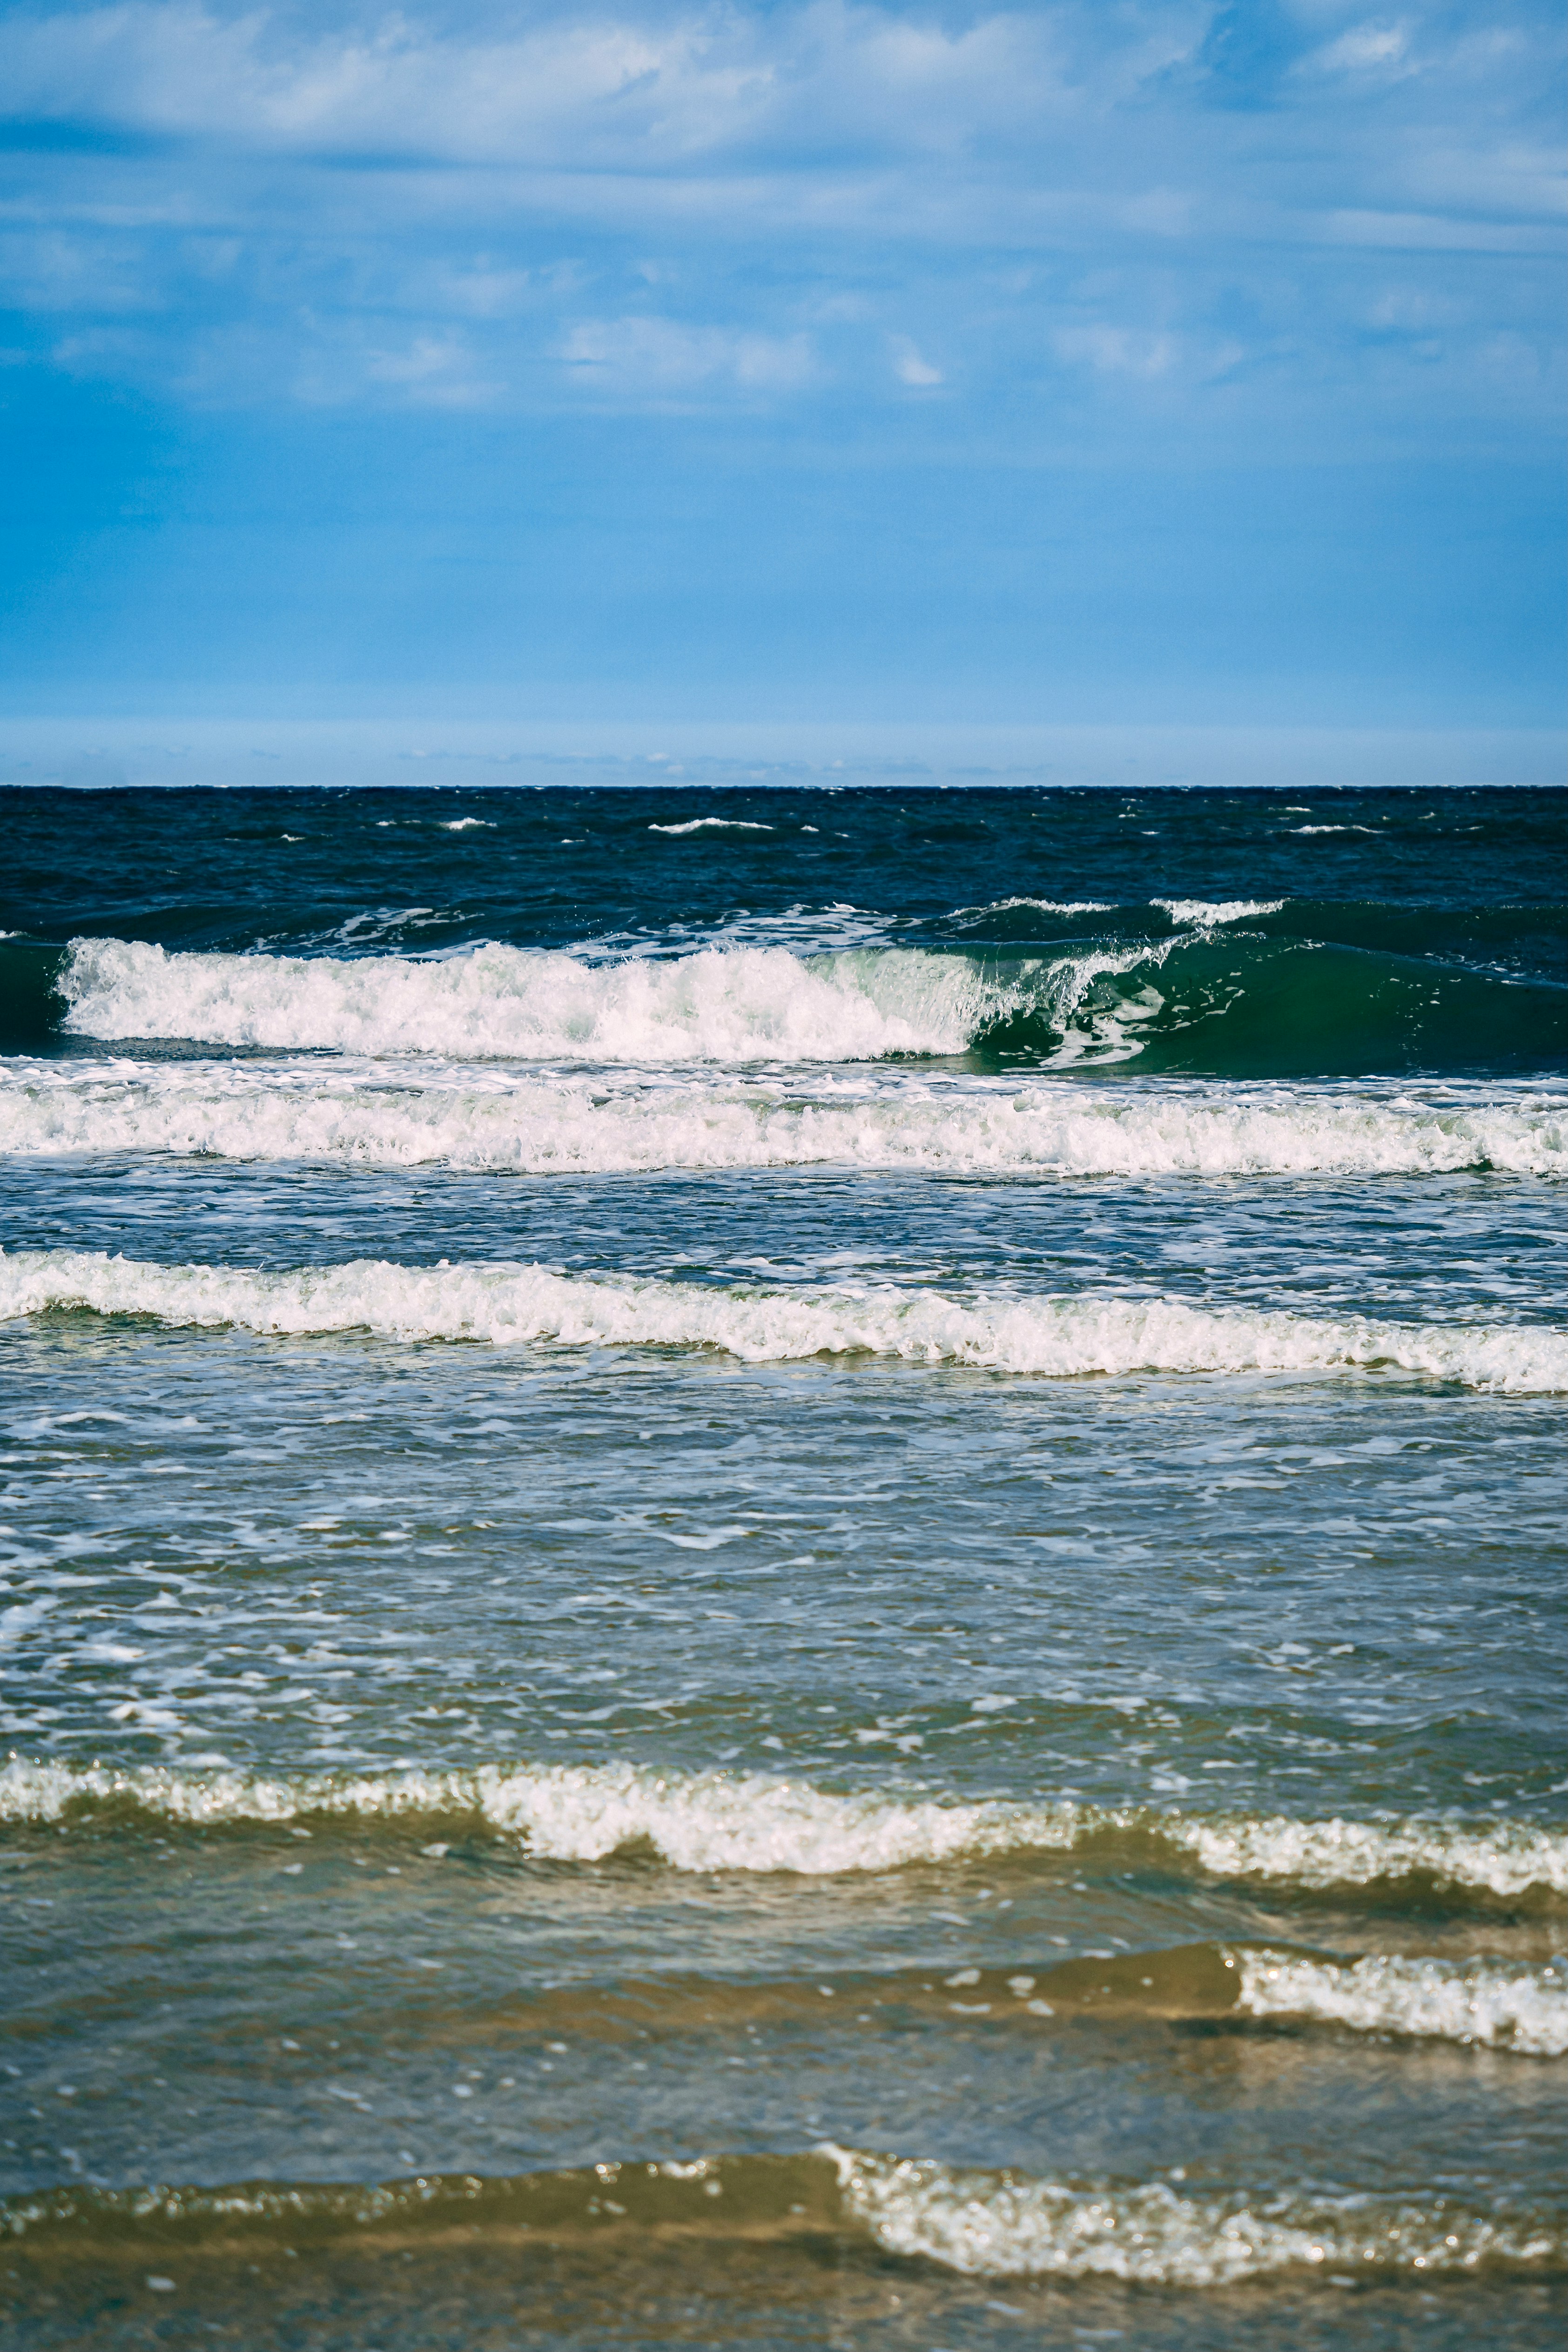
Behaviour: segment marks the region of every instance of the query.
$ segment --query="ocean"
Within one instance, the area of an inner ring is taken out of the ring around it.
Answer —
[[[1568,2323],[1568,1756],[1563,1705],[1565,797],[1536,791],[1137,791],[805,783],[699,790],[668,778],[642,788],[6,792],[0,895],[0,1341],[5,2097],[0,2105],[0,2331],[7,2347],[389,2352],[695,2347],[1012,2352],[1019,2347],[1538,2348]]]

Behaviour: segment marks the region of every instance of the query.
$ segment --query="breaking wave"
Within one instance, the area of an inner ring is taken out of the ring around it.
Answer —
[[[671,1167],[732,1170],[838,1164],[866,1168],[1076,1175],[1439,1173],[1468,1170],[1548,1175],[1568,1172],[1568,1102],[1544,1095],[1502,1102],[1353,1098],[1270,1087],[1131,1093],[1038,1079],[1020,1091],[994,1080],[868,1082],[859,1096],[846,1087],[811,1097],[716,1083],[705,1089],[649,1086],[611,1094],[585,1084],[451,1066],[392,1077],[382,1066],[119,1064],[37,1061],[0,1068],[0,1150],[19,1154],[152,1152],[392,1167],[429,1165],[520,1172],[631,1172]]]
[[[87,1251],[0,1252],[0,1318],[81,1309],[189,1328],[235,1327],[271,1336],[315,1336],[360,1330],[399,1340],[712,1348],[753,1363],[869,1353],[914,1362],[1061,1378],[1138,1372],[1308,1374],[1359,1367],[1399,1370],[1486,1391],[1540,1394],[1568,1391],[1568,1334],[1543,1326],[1506,1328],[1409,1325],[1251,1310],[1212,1311],[1175,1299],[1134,1300],[1099,1297],[956,1299],[926,1289],[747,1289],[619,1276],[579,1277],[507,1261],[414,1267],[372,1260],[277,1273],[214,1265],[167,1265]]]
[[[973,2277],[1098,2279],[1201,2289],[1291,2272],[1427,2276],[1562,2267],[1568,2238],[1559,2211],[1477,2208],[1447,2192],[1350,2193],[1256,2188],[1223,2191],[1186,2187],[1180,2168],[1167,2179],[1051,2179],[828,2146],[809,2153],[624,2162],[502,2178],[433,2174],[371,2186],[252,2182],[225,2188],[60,2189],[0,2202],[0,2232],[15,2252],[65,2252],[130,2261],[209,2251],[238,2257],[267,2248],[319,2252],[369,2239],[380,2249],[455,2230],[476,2245],[494,2231],[540,2242],[614,2241],[649,2229],[702,2244],[726,2239],[833,2239]]]
[[[1207,2287],[1295,2269],[1433,2273],[1470,2272],[1484,2264],[1559,2264],[1568,2240],[1560,2217],[1484,2215],[1438,2194],[1327,2196],[1293,2191],[1193,2191],[1167,2181],[1079,2183],[830,2147],[846,2208],[886,2251],[978,2276],[1101,2277],[1141,2284]]]
[[[1227,1955],[1239,1975],[1237,2008],[1257,2018],[1291,2017],[1340,2025],[1353,2031],[1443,2040],[1544,2057],[1568,2054],[1568,1965],[1552,1963],[1534,1966],[1480,1958],[1457,1961],[1400,1956],[1368,1956],[1346,1964],[1264,1948]]]
[[[14,1758],[0,1771],[0,1819],[56,1822],[114,1809],[201,1825],[284,1822],[313,1815],[392,1821],[438,1817],[519,1840],[539,1857],[591,1863],[626,1849],[651,1849],[675,1869],[828,1875],[988,1855],[1047,1852],[1159,1861],[1218,1879],[1289,1883],[1318,1893],[1414,1879],[1490,1897],[1568,1897],[1568,1831],[1458,1819],[1304,1820],[1247,1813],[1199,1815],[1141,1806],[836,1794],[800,1781],[751,1773],[672,1773],[632,1765],[507,1767],[267,1778],[228,1769],[186,1771],[172,1766],[78,1766]]]
[[[90,939],[72,945],[57,982],[71,1032],[105,1039],[170,1036],[232,1045],[650,1061],[866,1060],[894,1055],[957,1055],[1010,1001],[969,959],[897,950],[854,950],[802,961],[785,948],[706,949],[680,959],[592,963],[569,954],[491,944],[438,961],[384,956],[344,960],[167,951],[141,942]]]
[[[1556,1066],[1568,1042],[1568,990],[1542,977],[1263,931],[1272,901],[1171,901],[1186,919],[1166,937],[1061,942],[1035,953],[880,946],[801,956],[780,945],[709,947],[676,958],[591,961],[580,955],[489,942],[431,960],[395,954],[338,957],[182,950],[113,938],[78,939],[64,951],[21,940],[0,943],[0,995],[11,999],[10,1044],[44,1043],[52,1027],[108,1041],[159,1037],[246,1047],[645,1062],[870,1061],[894,1056],[975,1056],[1065,1068],[1134,1062],[1143,1070],[1272,1076],[1435,1070],[1534,1071]]]

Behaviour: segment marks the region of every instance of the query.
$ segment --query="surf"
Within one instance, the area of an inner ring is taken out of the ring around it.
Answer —
[[[1101,1083],[878,1076],[671,1084],[452,1064],[429,1056],[426,1065],[179,1062],[35,1059],[0,1067],[0,1151],[33,1157],[130,1153],[531,1174],[826,1167],[1050,1176],[1439,1175],[1469,1171],[1551,1177],[1568,1171],[1568,1103],[1556,1092],[1455,1090],[1371,1097],[1239,1082],[1222,1088],[1180,1080],[1134,1091]]]
[[[1272,937],[1216,903],[1214,921],[1166,928],[1166,937],[1080,939],[1031,955],[996,948],[871,946],[812,954],[781,945],[708,945],[685,954],[608,957],[487,941],[440,955],[238,953],[175,949],[111,937],[77,939],[63,950],[16,940],[0,941],[0,997],[12,1051],[73,1036],[111,1042],[170,1039],[245,1049],[680,1064],[965,1059],[977,1066],[1104,1067],[1240,1078],[1428,1072],[1521,1074],[1559,1067],[1568,1046],[1568,988],[1537,974],[1298,937]]]
[[[1158,1863],[1215,1880],[1287,1885],[1319,1895],[1416,1882],[1465,1896],[1558,1903],[1568,1897],[1568,1830],[1458,1818],[1320,1818],[1094,1804],[1073,1799],[966,1801],[958,1796],[822,1790],[809,1781],[753,1772],[669,1772],[637,1764],[517,1765],[279,1776],[162,1765],[75,1765],[15,1757],[0,1769],[0,1820],[88,1828],[96,1821],[162,1820],[204,1828],[320,1822],[445,1823],[512,1840],[538,1858],[584,1863],[645,1849],[673,1869],[823,1877],[987,1856],[1060,1853]]]
[[[361,2245],[382,2253],[457,2231],[470,2247],[588,2242],[603,2249],[651,2231],[715,2246],[727,2240],[838,2241],[868,2252],[977,2278],[1102,2280],[1201,2290],[1282,2274],[1350,2271],[1364,2277],[1464,2275],[1480,2267],[1541,2272],[1561,2268],[1568,2242],[1560,2214],[1547,2208],[1471,2205],[1451,2192],[1335,2193],[1305,2188],[1187,2186],[1183,2167],[1172,2178],[1043,2177],[827,2144],[805,2152],[603,2160],[592,2166],[506,2176],[424,2174],[372,2184],[268,2181],[120,2189],[70,2186],[0,2201],[0,2231],[15,2254],[144,2263],[154,2257],[229,2261],[261,2252],[322,2253]]]
[[[265,1336],[308,1338],[361,1331],[395,1341],[709,1349],[753,1363],[878,1357],[915,1364],[1056,1379],[1153,1373],[1306,1376],[1351,1370],[1404,1372],[1486,1391],[1536,1395],[1568,1391],[1568,1333],[1552,1328],[1398,1324],[1358,1316],[1330,1319],[1249,1308],[1217,1312],[1175,1297],[1137,1299],[1094,1296],[956,1298],[930,1289],[727,1286],[622,1276],[570,1276],[541,1265],[503,1262],[410,1266],[371,1259],[282,1273],[205,1264],[167,1265],[91,1251],[0,1251],[0,1318],[76,1311],[151,1318],[172,1328],[246,1329]]]

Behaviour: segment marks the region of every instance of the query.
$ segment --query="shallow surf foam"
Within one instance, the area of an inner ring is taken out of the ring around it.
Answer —
[[[1439,1958],[1371,1955],[1346,1964],[1270,1949],[1249,1949],[1227,1955],[1240,1975],[1236,2007],[1259,2019],[1291,2017],[1340,2025],[1351,2031],[1450,2041],[1541,2057],[1568,2053],[1568,1965],[1532,1965],[1482,1958],[1449,1962]]]
[[[174,1766],[78,1766],[13,1758],[0,1771],[0,1819],[48,1822],[118,1807],[196,1825],[284,1822],[316,1814],[383,1820],[446,1817],[522,1841],[532,1853],[555,1860],[596,1861],[624,1849],[650,1848],[677,1870],[830,1875],[1030,1851],[1147,1857],[1223,1880],[1288,1882],[1320,1892],[1416,1878],[1497,1897],[1568,1895],[1568,1833],[1516,1823],[1414,1818],[1372,1821],[1234,1814],[1197,1815],[1144,1806],[1109,1807],[1065,1800],[1037,1802],[826,1792],[805,1781],[753,1773],[673,1773],[633,1765],[487,1767],[272,1778],[228,1769],[183,1770]]]
[[[36,1061],[0,1067],[0,1151],[37,1155],[134,1151],[392,1167],[429,1165],[522,1173],[640,1171],[670,1167],[727,1170],[835,1164],[872,1169],[1075,1175],[1425,1174],[1475,1170],[1552,1176],[1568,1171],[1568,1104],[1552,1096],[1438,1100],[1354,1098],[1268,1086],[1129,1092],[1041,1078],[1020,1087],[996,1080],[871,1077],[818,1092],[669,1082],[617,1087],[439,1064],[393,1075],[373,1062],[325,1071],[309,1065]]]
[[[715,1349],[752,1363],[865,1354],[919,1363],[1058,1378],[1143,1372],[1304,1375],[1352,1369],[1394,1369],[1483,1390],[1521,1394],[1568,1391],[1568,1333],[1543,1327],[1438,1327],[1243,1310],[1215,1312],[1176,1299],[1052,1297],[960,1301],[932,1290],[722,1287],[651,1278],[566,1276],[533,1264],[478,1263],[415,1267],[372,1260],[277,1273],[208,1265],[167,1265],[88,1251],[0,1252],[0,1318],[71,1309],[152,1318],[174,1328],[238,1328],[270,1336],[316,1337],[358,1330],[397,1340]]]
[[[937,2161],[894,2158],[828,2146],[846,2208],[887,2252],[978,2276],[1099,2277],[1154,2285],[1216,2286],[1291,2269],[1435,2273],[1472,2271],[1483,2263],[1542,2263],[1562,2260],[1565,2237],[1560,2220],[1477,2212],[1442,2195],[1312,2194],[1298,2191],[1195,2191],[1167,2180],[1089,2184],[954,2167]]]
[[[1167,2179],[1050,2179],[828,2145],[809,2153],[643,2160],[499,2178],[432,2174],[372,2185],[274,2182],[112,2189],[72,2186],[0,2202],[0,2231],[16,2254],[57,2252],[136,2263],[153,2250],[236,2257],[281,2244],[318,2253],[367,2237],[382,2252],[430,2231],[460,2231],[467,2243],[523,2231],[536,2243],[591,2239],[605,2244],[651,2228],[694,2245],[725,2239],[841,2236],[891,2255],[977,2277],[1094,2278],[1201,2289],[1291,2271],[1427,2275],[1559,2265],[1568,2243],[1560,2213],[1497,2207],[1484,2212],[1445,2192],[1352,2193],[1247,2188],[1220,2191],[1186,2187],[1180,2167]]]

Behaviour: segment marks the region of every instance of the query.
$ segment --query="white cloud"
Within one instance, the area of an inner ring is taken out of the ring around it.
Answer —
[[[1304,60],[1308,66],[1328,73],[1353,74],[1386,73],[1398,68],[1407,68],[1411,45],[1410,28],[1405,22],[1381,26],[1369,22],[1350,29]]]
[[[945,380],[943,373],[925,360],[913,341],[904,337],[894,337],[890,342],[894,371],[899,381],[913,388],[927,388],[941,384]]]
[[[619,396],[670,395],[716,389],[763,394],[794,391],[808,383],[818,371],[810,339],[802,332],[782,338],[710,326],[692,326],[655,316],[630,316],[615,320],[581,321],[571,329],[559,347],[557,356],[590,387]]]
[[[89,121],[251,148],[617,170],[690,163],[749,145],[800,152],[964,154],[983,138],[996,148],[1036,145],[1048,125],[1102,113],[1196,53],[1212,15],[1213,0],[1127,0],[1110,28],[1090,0],[975,9],[968,23],[913,16],[894,1],[811,0],[782,8],[623,0],[533,11],[522,30],[509,9],[472,6],[454,19],[392,10],[333,23],[329,5],[291,18],[280,10],[209,6],[197,0],[118,0],[118,4],[0,20],[0,113]]]
[[[1168,374],[1177,362],[1178,346],[1172,334],[1104,324],[1095,324],[1059,330],[1051,338],[1058,356],[1071,362],[1088,366],[1099,373],[1153,380]]]
[[[514,317],[539,298],[533,273],[529,269],[501,267],[486,258],[454,266],[440,267],[428,273],[423,291],[436,309],[477,320],[495,320]]]
[[[68,313],[74,360],[185,397],[555,405],[563,385],[613,403],[768,402],[818,385],[896,411],[944,385],[944,415],[1060,392],[1061,369],[1196,403],[1248,352],[1331,410],[1327,387],[1361,382],[1374,338],[1386,385],[1404,361],[1373,313],[1393,274],[1440,307],[1460,256],[1509,252],[1535,275],[1497,271],[1465,297],[1476,338],[1546,317],[1545,269],[1560,247],[1561,159],[1550,104],[1563,39],[1542,0],[1504,0],[1485,33],[1448,5],[1369,17],[1356,0],[1287,0],[1308,56],[1297,71],[1267,66],[1268,114],[1228,104],[1200,55],[1217,0],[408,0],[401,14],[371,0],[132,0],[60,7],[0,10],[0,113],[78,124],[90,135],[27,152],[0,214],[0,297],[39,320]],[[1060,370],[1040,385],[1042,346]]]
[[[17,228],[0,235],[0,282],[8,304],[22,310],[82,310],[102,314],[159,308],[159,295],[138,267],[136,255],[120,241],[97,229],[86,234],[71,226]]]
[[[474,355],[464,341],[418,334],[401,349],[373,351],[365,355],[364,374],[370,383],[392,388],[413,406],[471,407],[489,404],[504,389],[499,383],[485,380],[476,366]]]

